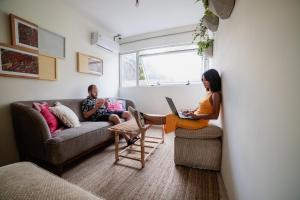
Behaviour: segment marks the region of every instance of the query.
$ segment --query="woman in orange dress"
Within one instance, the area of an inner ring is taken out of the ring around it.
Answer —
[[[150,124],[160,125],[164,125],[164,129],[166,133],[174,132],[177,128],[194,129],[198,129],[203,128],[207,126],[210,119],[217,119],[219,115],[220,110],[221,98],[221,80],[218,72],[214,69],[210,69],[205,72],[202,76],[202,81],[205,88],[207,92],[207,96],[199,102],[199,106],[194,110],[187,110],[182,113],[187,116],[190,116],[194,119],[180,119],[177,115],[173,114],[169,114],[165,116],[156,116],[143,113],[139,114],[145,123]]]

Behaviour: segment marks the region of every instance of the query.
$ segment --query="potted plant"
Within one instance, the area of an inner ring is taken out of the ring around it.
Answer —
[[[204,55],[208,57],[212,57],[213,55],[213,44],[214,40],[212,39],[207,38],[209,39],[203,41],[199,41],[198,44],[198,55]]]
[[[226,19],[230,17],[231,14],[235,4],[235,0],[196,0],[196,2],[202,1],[203,5],[206,11],[208,9],[210,10],[222,19]]]
[[[217,16],[212,12],[208,9],[206,9],[203,17],[203,25],[207,27],[210,31],[215,32],[218,30],[219,22],[219,17]]]

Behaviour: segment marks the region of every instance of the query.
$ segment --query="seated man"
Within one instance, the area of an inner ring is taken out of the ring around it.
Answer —
[[[82,104],[81,109],[83,113],[83,117],[88,120],[93,121],[110,121],[114,123],[114,124],[118,124],[121,122],[120,118],[124,118],[126,121],[130,119],[131,115],[126,111],[108,111],[107,106],[107,101],[104,99],[97,99],[98,93],[98,91],[96,85],[89,85],[88,90],[89,96],[85,99],[83,100]],[[127,136],[126,134],[122,134],[125,139],[128,145],[132,144],[138,139],[135,137],[131,138],[131,136]]]

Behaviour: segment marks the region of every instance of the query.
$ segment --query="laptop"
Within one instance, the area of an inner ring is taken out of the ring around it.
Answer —
[[[174,103],[172,99],[173,98],[165,97],[173,114],[177,115],[179,118],[184,119],[190,119],[195,120],[191,117],[193,116],[185,116],[182,112],[178,112]]]

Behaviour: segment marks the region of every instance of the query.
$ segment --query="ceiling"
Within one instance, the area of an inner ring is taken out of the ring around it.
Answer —
[[[113,34],[120,34],[125,37],[146,33],[193,24],[197,23],[203,13],[203,8],[201,3],[195,3],[195,0],[140,0],[139,8],[135,6],[135,0],[64,0],[70,5],[80,11],[84,15],[90,18],[105,29]]]

